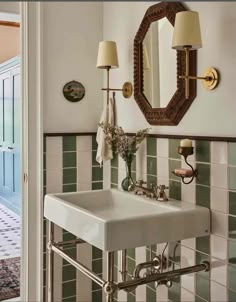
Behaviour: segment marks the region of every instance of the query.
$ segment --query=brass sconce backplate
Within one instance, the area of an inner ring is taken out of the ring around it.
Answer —
[[[132,95],[133,91],[133,87],[131,83],[129,82],[125,82],[122,87],[122,91],[124,99],[125,98],[130,98]]]
[[[218,72],[215,68],[209,67],[204,73],[203,77],[205,78],[202,82],[204,87],[208,90],[212,90],[215,89],[219,82],[219,76]]]

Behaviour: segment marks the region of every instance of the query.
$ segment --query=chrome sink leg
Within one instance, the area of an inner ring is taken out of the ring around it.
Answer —
[[[53,302],[53,291],[54,273],[54,253],[52,249],[52,245],[54,241],[54,225],[50,220],[49,223],[49,233],[48,252],[48,302]]]
[[[107,302],[113,302],[114,300],[114,293],[116,289],[114,281],[114,252],[108,252],[107,255],[107,280],[108,280],[104,286],[104,290],[107,296]]]

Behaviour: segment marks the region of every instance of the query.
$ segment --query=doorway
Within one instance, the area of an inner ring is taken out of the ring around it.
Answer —
[[[20,293],[20,281],[21,229],[21,221],[20,217],[21,211],[21,156],[20,152],[21,148],[21,89],[20,62],[20,26],[19,22],[0,20],[0,38],[2,46],[2,50],[0,50],[0,301],[19,297]]]

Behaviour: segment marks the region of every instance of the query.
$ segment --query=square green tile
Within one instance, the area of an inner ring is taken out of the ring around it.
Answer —
[[[97,150],[97,146],[98,146],[96,139],[96,135],[92,135],[92,150]]]
[[[63,281],[67,281],[76,279],[76,268],[71,265],[67,265],[63,267],[62,280]]]
[[[157,177],[156,176],[148,175],[147,176],[147,186],[150,188],[152,184],[155,186],[157,185]]]
[[[179,285],[173,282],[172,287],[168,289],[168,299],[173,302],[180,302],[181,300],[181,289]]]
[[[199,162],[205,162],[209,163],[210,161],[210,142],[208,141],[201,141],[197,140],[196,142],[196,146],[195,150],[196,154],[196,161]]]
[[[43,186],[46,186],[47,184],[46,170],[44,170],[43,173]]]
[[[96,290],[98,291],[93,291],[92,294],[92,302],[102,302],[103,301],[102,298],[103,295],[102,290]]]
[[[152,289],[150,287],[146,287],[146,301],[151,302],[156,302],[156,292]]]
[[[236,292],[236,271],[235,267],[234,267],[230,265],[228,265],[228,286],[229,288],[235,290]]]
[[[202,206],[209,208],[210,208],[210,187],[198,185],[196,185],[196,204]]]
[[[210,254],[210,236],[203,236],[205,237],[200,237],[196,238],[196,249],[201,252],[203,253]]]
[[[127,302],[136,302],[136,296],[133,294],[129,292],[127,294]]]
[[[46,153],[44,153],[43,156],[43,169],[46,170]]]
[[[92,269],[96,274],[100,274],[102,273],[103,263],[102,259],[96,259],[98,260],[93,260],[92,263]]]
[[[170,180],[169,187],[169,197],[173,199],[180,200],[181,200],[181,183],[177,181]]]
[[[147,174],[156,176],[157,174],[157,158],[155,157],[149,157],[148,155],[147,160]]]
[[[102,190],[103,188],[103,182],[92,182],[92,190]]]
[[[67,282],[62,284],[62,298],[64,298],[76,295],[76,279],[75,281]]]
[[[96,160],[97,151],[94,151],[93,149],[92,154],[92,166],[100,166],[100,165]]]
[[[92,282],[92,291],[102,290],[101,289],[101,288],[98,284],[93,281]]]
[[[203,261],[207,261],[210,262],[210,258],[209,255],[204,254],[200,252],[196,251],[195,254],[196,252],[196,264],[199,264],[203,262]],[[202,271],[204,272],[200,272],[196,273],[206,278],[209,278],[210,276],[210,272],[206,272]]]
[[[208,301],[210,301],[210,283],[209,279],[203,277],[197,274],[196,275],[196,295],[197,295],[204,299]]]
[[[210,186],[210,165],[208,164],[197,163],[196,166],[197,172],[198,170],[198,175],[196,179],[196,183],[199,184],[203,185]]]
[[[228,302],[235,302],[236,300],[236,292],[235,292],[228,290]]]
[[[157,154],[157,139],[154,137],[148,137],[147,140],[147,155],[150,156],[155,156],[156,158]]]
[[[47,140],[45,135],[43,138],[43,152],[46,153],[47,149]]]
[[[69,192],[76,192],[77,190],[77,185],[75,184],[66,184],[64,185],[63,186],[63,191],[64,193]]]
[[[92,181],[103,181],[103,168],[101,167],[102,168],[98,167],[92,167]]]
[[[77,302],[77,299],[76,294],[75,296],[62,299],[62,302]],[[44,300],[42,301],[47,301],[45,300]]]
[[[181,156],[178,152],[178,148],[180,144],[180,140],[178,139],[169,139],[169,158],[180,159],[181,157]]]
[[[75,240],[76,238],[76,236],[68,232],[64,232],[63,235],[63,241]]]
[[[236,240],[229,240],[228,243],[228,261],[231,265],[235,267],[236,270]]]
[[[129,248],[131,249],[127,249],[127,253],[128,257],[129,257],[135,260],[135,248]]]
[[[228,171],[229,183],[229,189],[231,190],[235,190],[236,192],[236,167],[228,167]]]
[[[131,275],[133,275],[134,270],[136,265],[135,262],[136,261],[128,257],[127,260],[127,265],[128,273]]]
[[[175,169],[180,169],[181,167],[181,162],[182,161],[178,160],[169,159],[169,177],[170,179],[180,181],[180,178],[173,174],[172,171],[173,173]]]
[[[111,183],[114,184],[118,184],[118,169],[116,168],[111,168]]]
[[[119,157],[117,153],[113,153],[113,158],[111,160],[111,167],[115,167],[118,168],[118,165]]]
[[[195,302],[206,302],[206,300],[199,297],[200,296],[195,296]]]
[[[233,192],[229,191],[229,214],[231,215],[235,215],[236,217],[236,192]]]
[[[75,168],[65,168],[67,169],[63,169],[63,184],[75,184],[77,181],[77,169]]]
[[[64,249],[64,252],[69,256],[75,259],[76,259],[77,250],[76,247],[71,247],[73,248],[68,248]],[[63,265],[68,264],[68,263],[67,261],[63,259]]]
[[[92,258],[93,260],[97,259],[101,259],[103,255],[103,251],[99,249],[98,248],[93,246],[92,249]]]
[[[228,143],[228,164],[231,165],[236,165],[236,143]]]
[[[63,152],[66,151],[76,151],[76,136],[63,136]]]
[[[229,238],[234,239],[236,239],[236,217],[234,216],[228,216],[228,224]]]
[[[63,155],[63,168],[72,167],[76,167],[76,152],[64,152]]]

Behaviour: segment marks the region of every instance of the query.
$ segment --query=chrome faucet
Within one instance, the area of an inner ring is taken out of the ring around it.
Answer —
[[[129,188],[129,191],[133,191],[135,194],[140,195],[145,195],[150,198],[154,198],[159,201],[168,201],[168,199],[164,190],[169,188],[164,185],[155,186],[154,184],[151,184],[150,188],[149,188],[142,186],[147,184],[148,183],[142,180],[140,180],[135,183],[131,184]],[[159,188],[160,192],[158,194],[158,190]]]
[[[166,196],[165,189],[169,189],[169,187],[167,187],[164,185],[159,185],[157,188],[159,189],[159,193],[157,197],[157,200],[160,201],[168,201],[167,194]]]

